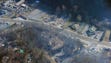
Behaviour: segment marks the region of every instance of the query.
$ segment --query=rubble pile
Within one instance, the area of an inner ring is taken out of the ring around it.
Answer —
[[[24,40],[20,39],[23,38],[23,37],[20,38],[19,34],[15,32],[11,33],[6,33],[5,35],[3,34],[0,35],[0,63],[52,63],[51,60],[51,59],[45,52],[44,50],[43,52],[43,50],[33,46],[33,44],[27,45],[30,44]],[[34,47],[32,49],[30,46],[31,45]]]

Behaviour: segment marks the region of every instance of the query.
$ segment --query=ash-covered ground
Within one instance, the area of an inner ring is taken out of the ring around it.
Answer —
[[[35,54],[32,51],[32,56],[32,57],[30,58],[32,62],[30,63],[36,63],[35,59],[36,60],[40,62],[38,62],[39,63],[110,63],[110,56],[111,52],[109,48],[111,47],[104,47],[103,45],[96,43],[95,42],[90,44],[85,42],[85,41],[80,40],[76,35],[77,34],[72,34],[70,31],[64,30],[58,28],[52,27],[43,23],[39,22],[33,23],[35,22],[21,22],[21,21],[16,24],[13,25],[13,27],[9,27],[9,28],[5,30],[1,30],[2,32],[0,34],[1,40],[4,41],[0,43],[5,45],[0,46],[0,50],[4,51],[5,49],[9,54],[10,52],[6,50],[12,49],[12,51],[17,49],[24,50],[24,52],[22,51],[17,57],[18,58],[23,58],[22,54],[26,54],[27,52],[25,51],[29,50],[33,51],[33,48],[37,48],[38,50],[42,50],[46,56],[45,57],[47,58],[48,56],[48,59],[44,59],[41,61],[45,61],[43,62],[41,62],[39,60],[42,60],[37,58],[35,57],[37,56],[33,56],[34,55],[38,54],[38,52]],[[0,59],[2,61],[11,61],[10,57],[11,58],[13,59],[14,58],[11,57],[7,54],[2,56],[3,53],[1,52],[0,56],[1,56],[2,59]],[[23,61],[25,62],[25,60],[21,59],[14,59],[16,63],[18,60],[18,62],[21,61],[21,62]],[[17,42],[20,43],[22,41],[24,44],[19,45],[15,43]],[[7,60],[4,60],[2,57],[4,57],[6,56]],[[16,55],[17,54],[11,54],[15,56],[13,57],[16,58]],[[71,37],[68,35],[72,35]],[[93,42],[92,40],[91,42]],[[31,54],[30,52],[29,54]],[[22,28],[21,26],[22,25]],[[27,63],[27,60],[26,62]],[[7,63],[9,62],[6,62]]]

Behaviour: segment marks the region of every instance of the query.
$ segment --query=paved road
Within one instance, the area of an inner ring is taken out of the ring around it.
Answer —
[[[0,22],[12,22],[19,23],[19,22],[25,25],[25,27],[32,27],[30,26],[35,27],[36,27],[49,30],[52,31],[56,32],[54,33],[59,33],[61,35],[68,37],[72,39],[79,39],[82,43],[92,45],[100,45],[101,47],[110,48],[111,48],[111,44],[107,42],[103,42],[105,43],[97,41],[93,39],[80,35],[75,32],[68,30],[61,29],[56,27],[53,27],[49,25],[44,23],[43,21],[31,20],[15,20],[3,18],[2,19],[1,17]],[[13,31],[18,29],[22,27],[20,26],[16,27],[14,27]],[[7,32],[11,32],[13,30],[11,29],[6,29],[8,30],[4,30]],[[9,31],[9,30],[10,30],[11,31]],[[3,31],[3,32],[4,32],[5,31]],[[0,33],[1,33],[1,32],[0,31]]]

